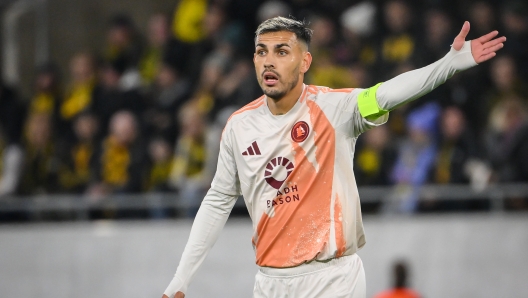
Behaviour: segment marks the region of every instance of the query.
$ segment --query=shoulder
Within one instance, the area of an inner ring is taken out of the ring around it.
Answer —
[[[343,88],[335,89],[328,87],[324,86],[308,85],[307,88],[308,88],[308,92],[313,93],[324,93],[322,94],[329,93],[350,93],[356,89],[357,88]]]
[[[254,115],[259,109],[265,105],[265,99],[266,97],[264,95],[246,105],[232,113],[228,119],[226,125],[224,129],[224,131],[230,127],[232,127],[234,123],[235,123],[247,117],[247,116]]]
[[[338,112],[348,111],[349,112],[354,110],[357,102],[358,94],[364,89],[358,88],[350,88],[334,89],[327,87],[322,86],[318,86],[308,85],[307,88],[307,93],[306,97],[308,101],[312,101],[321,107],[327,109],[334,110]]]
[[[324,86],[307,85],[307,98],[312,100],[321,99],[328,99],[335,100],[341,98],[348,97],[360,91],[362,89],[354,88],[346,88],[334,89]]]

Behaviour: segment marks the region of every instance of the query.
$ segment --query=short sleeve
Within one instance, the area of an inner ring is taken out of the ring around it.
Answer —
[[[241,195],[240,185],[237,168],[236,161],[234,157],[232,148],[233,148],[232,144],[234,136],[231,128],[231,122],[228,122],[222,134],[222,135],[216,172],[213,180],[211,186],[212,189],[226,195],[237,196]]]

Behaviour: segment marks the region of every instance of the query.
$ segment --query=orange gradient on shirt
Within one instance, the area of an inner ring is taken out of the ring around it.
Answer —
[[[314,135],[316,167],[307,157],[307,153],[297,142],[291,142],[295,157],[295,167],[282,187],[297,187],[300,200],[297,204],[286,204],[275,207],[273,215],[263,214],[257,226],[257,236],[254,242],[256,249],[256,262],[259,266],[274,267],[293,267],[314,259],[328,244],[331,225],[331,204],[335,157],[335,131],[325,114],[313,100],[306,100],[309,110]],[[336,233],[338,248],[338,256],[343,254],[345,249],[345,243],[341,221],[336,221]],[[341,206],[336,196],[335,213],[335,219],[341,217]]]
[[[340,202],[339,198],[337,194],[336,195],[334,206],[334,211],[335,233],[337,250],[336,257],[340,257],[343,256],[343,255],[346,250],[346,242],[344,236],[343,227],[343,223],[342,225],[343,219],[341,201]]]

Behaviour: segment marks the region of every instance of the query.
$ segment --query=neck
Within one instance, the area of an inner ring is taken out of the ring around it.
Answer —
[[[283,97],[279,99],[273,99],[267,96],[267,103],[269,109],[273,115],[282,115],[286,113],[293,108],[297,101],[300,97],[303,91],[303,83],[301,79],[300,82],[287,94]]]

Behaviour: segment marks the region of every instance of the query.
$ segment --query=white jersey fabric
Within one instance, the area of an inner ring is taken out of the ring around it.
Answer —
[[[219,235],[238,196],[243,196],[253,223],[253,237],[252,241],[256,256],[256,262],[260,267],[290,268],[315,260],[327,260],[353,254],[365,244],[359,197],[353,171],[354,146],[359,135],[374,126],[382,124],[389,118],[387,114],[371,122],[361,116],[357,104],[358,94],[364,89],[332,89],[325,87],[305,85],[301,96],[292,109],[285,114],[279,116],[271,114],[264,95],[233,114],[225,127],[222,137],[216,175],[195,219],[188,242],[174,278],[164,293],[171,298],[178,291],[185,292],[192,277]],[[445,57],[426,67],[405,73],[381,84],[376,93],[376,99],[380,108],[388,110],[428,93],[459,71],[475,65],[469,40],[460,51],[452,49]]]

